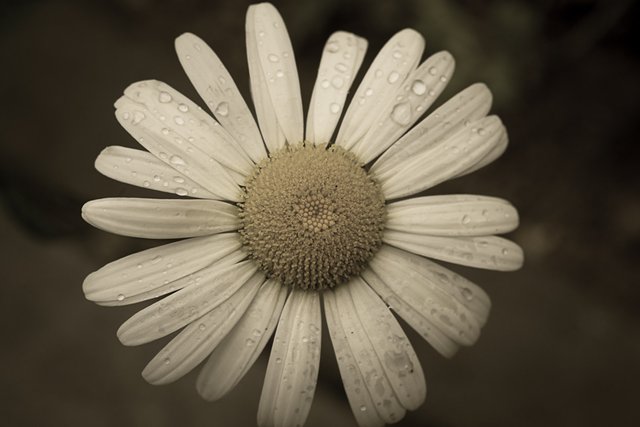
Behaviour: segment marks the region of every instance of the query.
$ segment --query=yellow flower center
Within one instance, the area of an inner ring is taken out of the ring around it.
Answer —
[[[314,146],[310,144],[301,144],[276,151],[256,166],[253,173],[247,180],[240,215],[242,223],[240,230],[243,242],[250,255],[269,276],[280,281],[283,285],[315,290],[333,287],[360,273],[380,246],[385,219],[385,202],[379,186],[367,173],[352,154],[337,146]]]

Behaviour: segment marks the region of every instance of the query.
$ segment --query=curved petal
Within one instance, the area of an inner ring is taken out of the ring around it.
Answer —
[[[97,158],[95,162],[96,169],[104,175],[121,182],[144,188],[175,194],[181,196],[215,199],[216,195],[210,192],[188,177],[180,173],[148,152],[119,146],[111,146],[104,149]]]
[[[375,161],[371,168],[371,173],[382,174],[415,157],[425,151],[429,150],[432,146],[456,133],[467,123],[478,120],[486,116],[490,109],[492,101],[492,96],[485,84],[478,83],[468,87],[453,97],[429,115],[394,144]]]
[[[130,255],[110,263],[87,276],[83,284],[83,290],[86,298],[102,305],[126,305],[153,298],[178,289],[173,282],[196,272],[236,251],[242,246],[237,233],[225,233],[211,236],[188,239],[149,249]]]
[[[500,141],[507,132],[497,116],[490,116],[474,122],[448,138],[433,145],[430,149],[400,163],[394,168],[382,173],[376,173],[375,177],[381,182],[382,190],[386,199],[394,199],[410,195],[425,190],[454,177],[480,162]]]
[[[112,233],[128,236],[155,239],[168,239],[201,236],[235,230],[239,228],[238,210],[236,206],[216,200],[193,200],[128,198],[105,198],[87,202],[82,209],[82,217],[93,226]]]
[[[258,87],[259,96],[254,99],[261,129],[266,125],[269,129],[273,126],[272,122],[274,113],[278,124],[288,143],[294,143],[303,142],[303,112],[298,75],[292,46],[284,23],[281,16],[274,6],[268,3],[260,3],[249,7],[246,20],[248,58],[252,89]],[[266,142],[271,151],[280,144],[265,136]],[[265,109],[272,109],[273,113],[263,118]],[[262,129],[264,134],[272,135],[274,131]]]
[[[318,292],[310,292],[294,289],[290,294],[285,305],[277,329],[269,360],[258,411],[258,426],[291,426],[302,425],[306,419],[310,409],[316,385],[320,359],[321,321],[319,297]]]
[[[367,46],[366,40],[350,33],[340,31],[332,34],[325,45],[314,88],[307,117],[306,140],[316,144],[329,142],[343,110],[348,92],[362,63]]]
[[[371,340],[360,317],[351,294],[348,289],[350,282],[345,285],[324,292],[325,298],[331,304],[335,304],[333,322],[339,322],[346,339],[349,348],[342,351],[350,351],[355,363],[355,369],[359,370],[360,375],[363,379],[361,386],[371,399],[371,405],[365,395],[359,397],[364,400],[365,411],[376,411],[379,417],[387,423],[395,423],[404,417],[406,411],[400,402],[387,376],[382,362],[378,357]],[[339,333],[339,330],[333,330],[334,334]],[[349,366],[345,369],[354,369]]]
[[[522,267],[524,257],[522,249],[516,244],[506,239],[497,236],[465,237],[434,236],[387,230],[383,235],[383,242],[416,254],[462,265],[492,270],[505,271],[513,271]]]
[[[204,399],[211,401],[218,400],[235,387],[254,363],[263,350],[274,332],[287,296],[287,288],[272,280],[267,280],[262,286],[245,314],[222,342],[215,349],[200,372],[197,382],[197,390]]]
[[[398,297],[396,293],[379,278],[370,268],[361,273],[361,277],[366,281],[386,303],[430,344],[441,354],[447,358],[451,357],[457,352],[458,346],[456,342],[450,338],[444,333],[420,311]]]
[[[203,41],[192,33],[184,33],[175,40],[175,46],[178,57],[183,68],[198,93],[223,127],[235,140],[253,162],[257,163],[266,157],[267,155],[259,130],[248,107],[238,89],[232,77],[212,49]]]
[[[481,327],[486,320],[491,305],[486,294],[477,286],[458,275],[422,257],[389,246],[384,244],[371,261],[370,266],[373,271],[395,295],[400,300],[422,314],[425,318],[458,344],[471,345],[478,339]]]
[[[173,382],[192,370],[210,354],[240,319],[255,296],[261,284],[266,280],[263,272],[257,272],[227,299],[204,315],[187,326],[162,349],[148,364],[142,372],[143,377],[151,384],[159,385]]]
[[[411,29],[404,29],[393,36],[383,47],[374,60],[359,86],[348,109],[337,137],[336,143],[346,149],[350,149],[356,145],[370,129],[374,127],[382,109],[393,101],[397,91],[407,77],[416,67],[420,60],[424,47],[424,39],[420,34]]]
[[[361,141],[352,149],[363,163],[368,163],[389,147],[418,120],[437,98],[447,85],[454,71],[455,61],[449,52],[443,51],[432,55],[407,77],[406,81],[398,88],[393,99],[381,112],[377,122],[367,133]]]
[[[216,263],[200,272],[201,280],[197,286],[190,286],[182,289],[147,307],[134,315],[121,325],[118,331],[118,337],[124,345],[131,346],[143,344],[165,336],[177,330],[199,318],[224,302],[252,277],[257,270],[257,266],[251,261],[245,261],[232,265]]]
[[[360,427],[383,427],[385,423],[376,410],[376,405],[366,385],[364,376],[358,367],[359,363],[350,345],[338,311],[335,293],[330,290],[323,293],[326,318],[331,339],[344,387],[353,413]]]
[[[416,234],[423,234],[443,236],[483,236],[510,232],[518,226],[518,214],[516,210],[508,201],[492,197],[469,195],[443,195],[412,198],[387,205],[387,221],[385,225],[387,229],[397,231]]]

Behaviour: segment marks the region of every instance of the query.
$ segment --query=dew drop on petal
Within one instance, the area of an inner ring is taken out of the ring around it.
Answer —
[[[398,81],[398,80],[400,76],[398,72],[394,71],[392,71],[388,76],[387,81],[392,84]]]
[[[344,63],[338,63],[337,65],[336,63],[335,69],[340,72],[345,72],[349,69],[348,68]]]
[[[426,87],[425,83],[421,80],[415,80],[412,84],[411,89],[414,94],[419,95],[423,95],[426,91]]]
[[[175,116],[174,119],[175,123],[179,125],[184,125],[185,121],[184,120],[181,116]]]
[[[187,190],[183,188],[180,187],[175,189],[175,194],[177,194],[179,196],[186,196],[189,194]]]
[[[184,112],[188,112],[189,110],[188,106],[184,104],[179,104],[178,109],[179,111]]]
[[[137,111],[133,113],[134,114],[132,123],[135,125],[139,124],[140,122],[146,118],[145,114],[143,112]]]
[[[227,102],[223,102],[219,103],[215,110],[215,114],[218,115],[225,117],[228,115],[229,111],[229,107]]]
[[[159,102],[164,103],[168,103],[172,101],[172,96],[168,93],[164,91],[161,91],[159,95]]]
[[[333,78],[331,83],[332,83],[333,86],[338,89],[342,88],[344,84],[344,80],[342,77],[338,76],[337,76]]]
[[[409,103],[402,103],[396,104],[393,108],[391,112],[391,119],[398,124],[402,126],[405,126],[411,123],[411,107]]]
[[[339,46],[338,42],[335,41],[331,41],[327,43],[326,47],[326,51],[332,53],[334,53],[338,51],[339,50]]]
[[[117,296],[117,300],[119,301],[123,301],[125,298],[126,297],[122,294],[118,294]]]
[[[324,88],[328,88],[330,85],[329,81],[326,79],[324,79],[321,83],[321,87]]]
[[[169,160],[171,164],[178,165],[184,165],[185,163],[184,159],[181,157],[177,155],[172,155]]]
[[[340,105],[336,103],[332,103],[330,106],[330,109],[331,113],[336,114],[340,111]]]
[[[428,73],[433,76],[437,74],[437,68],[433,66],[428,69]]]
[[[179,176],[176,176],[173,178],[174,182],[181,184],[185,182],[184,178],[183,178]]]
[[[464,224],[469,224],[471,220],[469,216],[468,215],[464,215],[462,218],[461,222]]]

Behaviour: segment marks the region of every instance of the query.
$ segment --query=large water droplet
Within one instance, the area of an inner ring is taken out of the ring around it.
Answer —
[[[119,301],[123,301],[125,298],[126,297],[122,294],[118,294],[117,296],[117,300]]]
[[[402,103],[396,104],[393,108],[390,116],[393,121],[402,126],[410,125],[412,119],[411,114],[411,107],[409,103]]]
[[[216,108],[214,112],[217,116],[218,115],[225,117],[228,115],[229,111],[229,106],[227,102],[221,102]]]
[[[184,165],[185,163],[184,159],[177,155],[172,155],[169,160],[171,164],[178,165]]]
[[[179,111],[184,112],[188,112],[189,110],[188,106],[184,104],[179,104],[178,109]]]
[[[164,103],[168,103],[172,101],[172,97],[169,93],[162,91],[159,95],[159,102]]]
[[[415,80],[412,84],[411,89],[414,94],[419,95],[423,95],[426,91],[427,88],[425,84],[422,80]]]
[[[428,69],[428,73],[433,76],[437,74],[437,68],[433,66]]]
[[[174,119],[175,123],[179,125],[184,125],[185,121],[184,120],[181,116],[175,116]]]
[[[189,194],[187,190],[179,187],[175,189],[175,194],[177,194],[179,196],[187,196]]]
[[[331,41],[326,44],[326,51],[332,53],[338,52],[339,48],[340,49],[339,45],[337,41]]]
[[[338,76],[337,76],[333,78],[331,83],[332,83],[333,86],[338,89],[342,88],[344,84],[344,80],[342,77]]]
[[[332,103],[330,106],[330,109],[331,113],[336,114],[340,111],[340,105],[336,103]]]
[[[135,125],[139,124],[142,120],[144,120],[146,117],[144,113],[139,111],[135,111],[137,112],[134,112],[133,119],[132,123]]]
[[[268,56],[268,60],[273,63],[279,62],[279,57],[277,55],[273,54],[269,54]]]
[[[388,76],[387,81],[392,84],[398,81],[398,80],[400,76],[398,72],[394,71],[392,71]]]
[[[344,63],[338,63],[337,65],[336,63],[335,69],[340,72],[345,72],[349,69],[348,68]]]

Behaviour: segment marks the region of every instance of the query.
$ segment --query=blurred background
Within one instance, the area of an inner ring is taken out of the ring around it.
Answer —
[[[290,0],[275,3],[287,23],[298,61],[304,104],[308,105],[323,45],[330,33],[343,28],[370,40],[363,70],[393,32],[411,26],[426,36],[428,55],[446,48],[457,58],[457,70],[442,100],[474,82],[485,81],[495,94],[493,112],[499,114],[510,132],[510,148],[497,162],[476,173],[439,186],[432,193],[476,193],[508,198],[521,212],[521,227],[509,236],[523,246],[527,257],[524,268],[516,273],[485,272],[453,267],[485,288],[493,300],[493,312],[479,342],[446,361],[407,328],[425,371],[429,390],[426,404],[406,416],[399,426],[640,426],[638,382],[640,378],[640,180],[638,175],[640,75],[639,2],[616,0],[398,0],[392,1]],[[170,0],[59,1],[5,0],[0,5],[0,100],[0,267],[3,274],[0,312],[4,332],[0,354],[0,424],[8,426],[253,426],[266,365],[265,353],[233,393],[218,403],[206,403],[196,394],[194,373],[171,385],[156,388],[145,383],[139,373],[164,342],[129,349],[119,344],[114,333],[120,324],[141,307],[102,308],[84,300],[80,286],[85,276],[108,262],[158,243],[101,233],[81,221],[79,208],[89,199],[111,196],[156,195],[102,177],[93,167],[94,158],[106,145],[136,146],[114,119],[112,104],[132,81],[153,78],[162,80],[199,102],[173,51],[173,39],[184,31],[194,32],[208,42],[226,64],[246,98],[249,94],[244,42],[244,15],[248,4],[242,1]],[[307,426],[354,426],[328,338],[325,334],[319,384]]]

